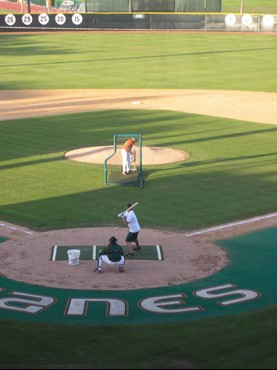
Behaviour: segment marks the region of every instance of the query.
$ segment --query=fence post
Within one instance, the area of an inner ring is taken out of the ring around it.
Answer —
[[[241,0],[241,3],[240,14],[242,14],[244,9],[244,0]]]

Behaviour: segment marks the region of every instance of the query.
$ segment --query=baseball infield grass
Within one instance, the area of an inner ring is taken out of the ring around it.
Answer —
[[[118,225],[117,214],[128,201],[140,201],[136,212],[143,227],[175,228],[188,230],[276,211],[276,157],[277,127],[273,126],[173,112],[145,111],[104,111],[62,116],[0,122],[1,141],[0,150],[1,191],[0,196],[0,219],[40,230],[87,226]],[[177,34],[96,33],[90,34],[50,35],[0,35],[1,51],[1,89],[70,88],[188,88],[276,91],[276,37],[259,35],[225,35]],[[276,348],[277,308],[276,306],[246,315],[178,324],[93,328],[89,327],[28,324],[1,320],[0,365],[4,368],[202,368],[277,368]],[[97,145],[111,145],[114,133],[126,133],[126,129],[143,134],[144,145],[164,146],[184,150],[191,155],[186,162],[154,167],[145,167],[146,187],[142,189],[135,187],[104,187],[103,166],[71,162],[62,158],[65,152],[74,148]],[[147,79],[143,78],[147,70]]]
[[[0,219],[41,230],[77,227],[113,225],[122,225],[117,215],[125,206],[127,200],[131,202],[139,201],[137,212],[142,226],[161,228],[176,228],[189,230],[276,211],[276,157],[277,127],[204,116],[173,112],[120,110],[84,113],[66,116],[48,117],[4,122],[0,122],[0,129],[2,136],[0,151],[1,161],[1,182]],[[74,162],[64,159],[64,153],[71,149],[91,146],[112,145],[113,133],[124,133],[125,127],[132,132],[138,131],[142,134],[144,145],[168,147],[188,152],[190,156],[186,161],[165,165],[144,167],[145,189],[136,186],[128,187],[104,186],[104,166]]]

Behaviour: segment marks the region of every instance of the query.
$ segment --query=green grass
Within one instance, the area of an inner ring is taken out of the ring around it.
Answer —
[[[1,337],[0,356],[0,368],[19,368],[92,369],[182,369],[276,369],[277,307],[270,308],[249,314],[233,317],[174,324],[129,326],[119,327],[108,326],[94,328],[79,326],[38,325],[5,321],[1,321]]]
[[[0,243],[2,243],[8,240],[8,239],[9,238],[5,237],[0,236]]]
[[[35,34],[13,35],[0,35],[1,53],[1,68],[0,89],[57,89],[100,88],[134,88],[183,89],[244,90],[277,92],[277,81],[273,74],[276,69],[277,54],[276,37],[271,35],[248,34],[243,36],[236,34],[208,34],[174,33],[174,38],[171,33],[163,32],[142,34],[133,32],[115,33],[83,33],[48,35]]]
[[[141,202],[137,212],[142,224],[149,227],[192,229],[261,214],[276,210],[276,157],[277,127],[217,118],[172,112],[144,111],[103,111],[64,116],[0,122],[2,138],[0,149],[1,190],[0,205],[0,219],[42,230],[75,227],[110,225],[122,225],[116,215],[128,200]],[[169,147],[189,152],[190,158],[186,161],[178,163],[158,166],[145,166],[144,171],[146,182],[146,188],[109,186],[104,185],[103,165],[92,165],[64,160],[64,153],[74,148],[102,145],[111,145],[114,132],[123,133],[128,125],[128,131],[142,133],[145,146],[158,146]],[[119,122],[122,128],[118,129]]]

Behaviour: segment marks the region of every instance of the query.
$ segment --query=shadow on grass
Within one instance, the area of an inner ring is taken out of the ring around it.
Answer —
[[[39,34],[35,35],[39,38],[34,37],[34,35],[25,35],[15,34],[1,35],[0,33],[1,53],[2,56],[19,56],[19,50],[21,50],[21,54],[24,61],[24,56],[35,56],[56,55],[64,55],[66,54],[71,55],[79,52],[71,48],[66,48],[66,42],[62,46],[58,48],[49,46],[51,45],[46,38],[39,37]],[[44,63],[24,63],[20,64],[8,65],[7,68],[11,67],[30,66]],[[5,65],[1,66],[5,68]],[[49,64],[54,64],[50,62]],[[63,63],[67,63],[66,61]]]
[[[155,111],[150,111],[136,112],[128,110],[117,111],[112,110],[110,111],[101,111],[41,118],[37,118],[0,122],[1,138],[0,155],[1,161],[59,152],[71,150],[78,148],[104,145],[113,145],[113,136],[115,133],[120,134],[126,134],[126,131],[141,132],[145,135],[158,134],[155,125],[158,121],[159,127],[159,132],[163,133],[166,129],[175,132],[183,121],[192,120],[193,115],[184,115],[180,113],[174,113]]]
[[[247,168],[248,169],[257,167],[261,167],[261,159],[265,159],[262,163],[263,166],[268,165],[274,165],[276,162],[277,151],[276,153],[259,154],[255,155],[234,157],[218,158],[196,161],[188,161],[176,162],[174,167],[170,166],[170,167],[161,166],[153,167],[152,165],[151,169],[146,168],[143,173],[146,179],[151,173],[160,172],[172,172],[173,168],[177,169],[182,168],[186,169],[186,174],[192,171],[195,172],[199,172],[204,167],[209,167],[209,169],[218,170],[218,169],[225,170],[232,168],[237,169]],[[277,172],[273,170],[270,174],[273,175]],[[253,159],[258,159],[254,163]],[[189,170],[191,167],[191,171]],[[267,175],[269,174],[267,171]]]
[[[0,122],[1,138],[0,157],[1,161],[60,152],[64,152],[78,148],[106,145],[113,145],[113,134],[126,133],[126,130],[141,133],[143,137],[143,145],[148,146],[150,145],[168,147],[185,150],[188,145],[209,142],[211,146],[218,141],[226,139],[252,138],[264,134],[277,134],[277,128],[271,126],[267,128],[261,125],[242,123],[226,119],[224,121],[220,118],[189,114],[164,111],[153,111],[114,110],[110,111],[100,111],[50,117],[26,119]],[[210,135],[216,131],[219,135]]]
[[[66,64],[66,65],[78,63],[99,63],[114,61],[134,61],[144,59],[153,59],[183,57],[187,57],[201,55],[216,55],[229,54],[241,52],[247,53],[248,52],[260,52],[265,51],[276,50],[276,47],[264,47],[262,48],[256,48],[236,49],[220,50],[204,51],[200,51],[183,53],[161,54],[143,55],[145,56],[138,55],[130,57],[121,57],[103,58],[68,60],[43,62],[15,64],[11,64],[8,66],[9,68],[16,67],[14,68],[30,66],[55,65]],[[52,49],[44,48],[38,48],[38,50],[32,47],[27,47],[27,52],[34,52],[39,55],[43,54],[44,55],[48,53]],[[55,54],[72,54],[72,51],[64,51],[59,49],[58,48],[59,52]],[[14,54],[18,56],[18,51]],[[24,49],[25,53],[26,53],[25,47]],[[3,51],[5,54],[5,49]]]
[[[8,199],[1,198],[0,219],[38,229],[50,229],[89,226],[118,225],[117,215],[127,202],[139,201],[140,205],[137,211],[143,227],[164,227],[186,229],[217,224],[276,210],[276,150],[275,139],[277,128],[225,119],[164,111],[120,111],[113,110],[7,122],[0,122],[1,140],[0,152],[1,188]],[[76,148],[104,145],[112,145],[114,134],[126,133],[127,127],[129,132],[140,132],[143,137],[143,145],[170,147],[183,150],[192,155],[188,160],[168,165],[143,167],[143,175],[146,181],[144,189],[134,186],[104,186],[104,174],[99,166],[66,161],[57,155]],[[17,185],[16,178],[22,186]]]
[[[209,173],[197,172],[191,172],[178,175],[172,175],[173,168],[170,173],[165,172],[160,174],[158,178],[153,178],[151,173],[146,174],[146,183],[143,189],[136,186],[107,186],[101,189],[54,197],[8,205],[1,205],[0,210],[0,219],[41,230],[80,227],[123,226],[117,215],[127,202],[139,202],[136,212],[142,227],[171,228],[178,228],[188,230],[205,226],[219,224],[239,219],[267,213],[276,210],[276,183],[271,180],[271,175],[266,173],[247,175],[230,173],[226,171],[213,171]]]

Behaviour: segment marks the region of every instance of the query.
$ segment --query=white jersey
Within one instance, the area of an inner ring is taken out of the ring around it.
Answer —
[[[133,210],[132,210],[128,212],[125,212],[126,221],[128,222],[129,231],[132,233],[136,233],[140,231],[140,226],[138,222],[137,218]]]

